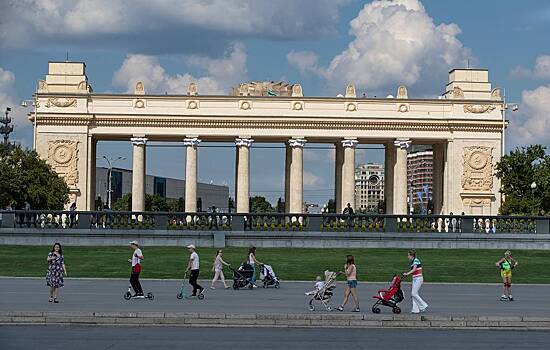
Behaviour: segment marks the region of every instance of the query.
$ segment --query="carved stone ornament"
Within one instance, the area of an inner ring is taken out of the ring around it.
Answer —
[[[479,146],[472,146],[463,148],[463,167],[462,186],[463,190],[472,191],[491,191],[493,187],[493,178],[492,174],[493,170],[492,157],[492,153],[493,147]]]
[[[293,138],[288,140],[288,145],[292,147],[298,147],[303,148],[305,145],[307,141],[307,140],[299,138]]]
[[[57,174],[65,180],[66,184],[70,187],[75,187],[78,182],[78,145],[79,141],[65,140],[48,141],[48,163]]]
[[[452,94],[452,98],[455,99],[464,99],[464,92],[460,87],[456,86],[453,89]]]
[[[501,94],[501,90],[500,88],[496,88],[491,91],[491,99],[494,100],[500,100],[502,99]]]
[[[356,98],[356,89],[354,85],[353,84],[349,84],[346,88],[345,95],[346,98]]]
[[[78,90],[82,92],[86,92],[88,91],[87,86],[87,82],[85,81],[81,81],[78,85]]]
[[[77,107],[77,99],[75,98],[48,98],[47,103],[46,101],[45,107],[49,108],[53,106],[62,108],[71,107]]]
[[[353,102],[349,102],[351,103],[346,103],[346,111],[351,112],[356,111],[357,109],[357,104]]]
[[[303,97],[303,92],[302,88],[300,84],[294,84],[292,87],[292,92],[291,96],[294,97]]]
[[[141,99],[137,99],[134,104],[134,108],[145,108],[145,101]]]
[[[406,86],[402,85],[400,85],[397,90],[397,99],[408,99],[408,92]]]
[[[251,82],[242,83],[232,89],[231,94],[233,96],[294,96],[293,93],[294,86],[291,86],[287,83],[280,81],[281,82],[267,81],[262,82],[258,81],[253,81]]]
[[[187,95],[192,96],[197,96],[198,94],[198,87],[196,83],[191,82],[188,86],[187,91]]]
[[[236,138],[235,141],[235,145],[238,147],[250,147],[254,141],[253,139],[249,138]]]
[[[398,105],[398,109],[397,107],[398,112],[405,113],[409,111],[409,106],[406,104],[402,104]]]
[[[492,111],[496,108],[494,105],[490,104],[465,104],[463,107],[464,112],[467,113],[472,113],[477,114],[488,113]]]
[[[398,139],[394,141],[394,146],[395,146],[401,149],[408,149],[410,146],[412,142],[408,139]]]
[[[142,95],[145,94],[144,86],[143,82],[140,81],[136,83],[135,88],[134,94]]]
[[[296,101],[292,102],[292,110],[302,110],[304,109],[304,105],[303,102],[299,101]]]
[[[189,138],[185,138],[183,142],[184,146],[187,146],[196,147],[201,143],[199,142],[203,141],[196,137],[193,137]]]
[[[199,107],[199,101],[195,100],[189,100],[187,103],[187,109],[198,109]]]
[[[136,146],[141,146],[141,145],[145,146],[148,140],[147,138],[143,137],[132,137],[130,140],[133,145]]]
[[[44,80],[39,80],[38,83],[38,92],[40,93],[49,92],[48,83]]]
[[[341,140],[342,146],[345,148],[355,148],[358,143],[358,140],[356,139],[343,139],[345,140]]]
[[[243,110],[250,110],[252,107],[252,105],[251,101],[239,101],[239,108]]]

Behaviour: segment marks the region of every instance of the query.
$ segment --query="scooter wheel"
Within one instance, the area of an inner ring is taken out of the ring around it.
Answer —
[[[311,311],[315,311],[315,306],[313,304],[309,304],[308,308],[310,312]]]
[[[200,300],[203,300],[205,296],[203,295],[205,294],[200,293],[202,294],[198,294],[197,298]]]
[[[381,312],[380,308],[374,307],[373,309],[372,307],[372,312],[376,314],[379,314]]]
[[[148,293],[147,294],[147,299],[152,300],[154,300],[154,294],[150,292]]]
[[[401,309],[398,307],[394,307],[392,310],[394,314],[399,314],[401,313]]]
[[[327,305],[326,308],[327,311],[330,312],[334,309],[333,308],[331,305]]]
[[[130,300],[132,296],[130,292],[126,292],[124,295],[124,299],[126,300]]]
[[[177,299],[183,299],[183,294],[182,293],[178,293],[177,295]]]

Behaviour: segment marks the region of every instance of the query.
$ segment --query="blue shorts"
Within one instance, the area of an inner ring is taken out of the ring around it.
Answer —
[[[357,286],[357,282],[358,284],[357,280],[347,280],[347,286],[350,288],[356,288]]]

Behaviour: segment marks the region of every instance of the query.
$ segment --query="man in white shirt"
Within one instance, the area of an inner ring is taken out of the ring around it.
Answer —
[[[200,268],[199,257],[196,251],[196,247],[192,244],[187,246],[188,251],[191,253],[187,266],[186,273],[190,270],[189,284],[193,287],[192,296],[197,296],[197,290],[202,295],[204,288],[197,283],[198,278],[199,274],[199,266]]]
[[[134,251],[131,259],[128,259],[128,261],[132,266],[132,270],[130,279],[130,283],[135,293],[132,297],[137,298],[143,298],[144,294],[139,279],[139,275],[141,271],[141,260],[144,259],[142,252],[137,241],[133,241],[129,243],[131,247]]]

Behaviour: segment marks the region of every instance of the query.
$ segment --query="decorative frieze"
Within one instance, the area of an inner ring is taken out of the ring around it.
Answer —
[[[492,191],[493,187],[493,174],[492,153],[493,147],[481,146],[470,146],[463,149],[463,166],[462,189],[466,191],[477,191],[481,192],[488,191]]]
[[[53,106],[62,108],[71,107],[77,107],[77,99],[75,98],[48,98],[45,107],[49,108]]]
[[[57,174],[65,180],[66,184],[70,187],[75,187],[78,183],[79,179],[78,170],[78,147],[79,141],[69,140],[54,140],[52,141],[48,141],[48,163]]]
[[[463,104],[463,109],[465,113],[472,113],[477,114],[488,113],[492,111],[496,108],[496,106],[491,104]]]

